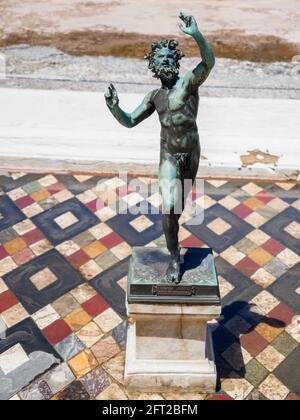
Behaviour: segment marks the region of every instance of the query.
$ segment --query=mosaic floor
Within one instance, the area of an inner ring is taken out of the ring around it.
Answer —
[[[205,181],[205,221],[201,226],[188,225],[184,216],[180,234],[182,245],[194,247],[208,246],[213,248],[222,289],[223,313],[214,329],[214,340],[219,378],[219,391],[215,395],[139,394],[128,394],[123,386],[124,352],[126,335],[125,306],[126,275],[132,245],[159,245],[163,243],[160,215],[118,214],[109,206],[110,198],[116,198],[120,205],[146,204],[154,208],[159,205],[157,192],[150,196],[131,190],[121,179],[84,176],[14,174],[0,178],[0,399],[147,399],[206,399],[300,399],[300,186],[292,183]],[[145,185],[154,184],[157,180],[140,178]]]

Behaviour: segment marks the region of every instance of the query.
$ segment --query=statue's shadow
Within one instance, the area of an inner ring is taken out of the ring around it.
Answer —
[[[247,335],[254,331],[259,324],[264,324],[273,328],[283,328],[287,325],[282,321],[259,314],[255,310],[256,306],[243,301],[237,301],[223,308],[222,314],[219,321],[220,325],[213,333],[213,338],[218,376],[218,390],[221,391],[221,380],[231,378],[246,378],[247,372],[242,351],[242,345],[240,337]],[[246,349],[254,359],[257,351],[254,346],[260,346],[263,341],[266,348],[268,344],[267,341],[258,336],[257,338],[260,342],[252,340],[253,349]],[[230,321],[236,315],[242,318],[242,322],[235,322],[230,325]]]
[[[180,276],[182,280],[182,278],[185,272],[190,271],[199,267],[206,258],[208,255],[212,255],[212,249],[210,248],[205,249],[207,248],[200,249],[201,252],[199,252],[199,248],[188,248],[185,254],[181,264],[180,267]]]

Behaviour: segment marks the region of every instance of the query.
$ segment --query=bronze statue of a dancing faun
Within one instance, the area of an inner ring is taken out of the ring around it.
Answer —
[[[120,109],[118,95],[115,87],[111,84],[105,97],[107,105],[114,116],[125,127],[132,128],[148,117],[156,110],[161,124],[161,134],[159,182],[163,205],[163,212],[162,221],[168,249],[172,257],[166,274],[168,282],[176,284],[180,283],[180,250],[178,237],[179,229],[179,219],[191,187],[195,180],[198,169],[200,157],[200,147],[198,130],[196,122],[199,103],[199,88],[207,78],[215,63],[214,51],[200,31],[195,18],[181,13],[179,17],[184,22],[180,27],[182,32],[194,38],[199,47],[201,58],[201,62],[184,76],[179,76],[180,60],[184,55],[178,48],[178,42],[174,40],[164,40],[152,43],[151,50],[145,57],[149,62],[149,68],[161,82],[161,86],[147,94],[141,104],[130,114]],[[192,183],[186,183],[187,178]],[[178,213],[177,209],[182,209]]]

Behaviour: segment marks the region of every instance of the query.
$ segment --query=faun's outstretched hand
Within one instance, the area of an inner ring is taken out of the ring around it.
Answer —
[[[108,92],[105,95],[105,99],[108,107],[111,108],[112,108],[119,104],[119,100],[117,92],[113,84],[110,84],[108,88]]]
[[[185,25],[179,25],[179,27],[183,33],[184,33],[193,37],[194,36],[199,32],[198,26],[195,18],[192,16],[185,15],[185,14],[181,12],[179,16],[179,18],[183,21]]]

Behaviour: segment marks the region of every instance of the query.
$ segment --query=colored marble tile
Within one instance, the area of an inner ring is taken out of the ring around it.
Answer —
[[[99,256],[101,254],[106,251],[107,248],[103,244],[98,241],[96,241],[83,248],[85,253],[91,258],[95,258]]]
[[[101,273],[104,270],[97,264],[98,263],[90,259],[90,261],[83,265],[79,267],[79,269],[84,278],[89,281]]]
[[[265,349],[268,345],[268,341],[264,339],[261,335],[257,333],[258,332],[254,330],[250,332],[241,336],[240,340],[242,347],[246,349],[253,357],[255,357]]]
[[[113,230],[108,226],[104,223],[101,223],[89,229],[89,231],[93,236],[96,240],[100,240],[102,238],[107,236],[112,233],[113,233]]]
[[[279,301],[272,295],[267,291],[264,291],[259,294],[253,299],[252,298],[251,303],[255,304],[262,312],[262,313],[267,314],[273,310],[279,303]]]
[[[83,377],[82,376],[81,381],[91,397],[95,397],[101,393],[104,390],[111,384],[111,381],[109,377],[105,371],[101,368],[97,368]]]
[[[121,352],[116,356],[108,361],[102,365],[103,369],[119,384],[123,385],[124,383],[124,376],[125,356],[125,352]]]
[[[11,255],[12,255],[20,251],[24,250],[27,246],[26,242],[21,238],[18,238],[4,244],[4,247],[7,253]]]
[[[273,346],[269,345],[266,349],[261,352],[256,358],[263,366],[271,372],[274,371],[277,366],[284,360],[284,356],[276,350]]]
[[[67,294],[54,301],[52,304],[53,307],[59,315],[63,318],[80,307],[80,305],[79,304],[71,294]]]
[[[103,336],[103,334],[99,327],[94,322],[90,322],[90,323],[86,325],[79,331],[76,334],[82,343],[88,348],[90,348],[94,346]]]
[[[42,330],[50,325],[59,319],[61,319],[59,315],[51,305],[48,305],[31,316],[33,317],[32,318],[39,328]]]
[[[126,400],[128,399],[125,393],[120,386],[119,387],[116,383],[112,383],[106,388],[97,396],[96,395],[96,400],[108,401],[109,400]]]
[[[269,373],[269,371],[261,364],[255,359],[252,359],[247,365],[245,368],[245,379],[250,383],[256,388],[265,380]]]
[[[256,331],[266,340],[270,343],[271,343],[283,332],[283,328],[281,328],[278,326],[274,326],[262,323],[261,323],[256,327]]]
[[[70,385],[63,391],[59,393],[56,397],[57,400],[60,400],[65,401],[63,400],[72,401],[89,400],[91,399],[89,395],[83,385],[80,381],[75,381]]]
[[[66,363],[61,364],[45,374],[43,377],[44,381],[46,382],[51,390],[52,393],[55,394],[65,388],[75,380],[75,378],[71,370]]]
[[[11,257],[7,257],[1,260],[0,269],[0,276],[2,277],[16,268],[17,268],[17,266],[14,261]]]
[[[90,285],[85,283],[74,289],[70,292],[71,294],[76,300],[78,302],[81,304],[88,301],[93,298],[97,295],[97,293]]]
[[[228,395],[236,400],[242,400],[246,398],[250,393],[253,389],[253,385],[250,384],[246,379],[240,378],[238,379],[225,379],[222,383],[222,390],[226,392]]]
[[[16,232],[13,228],[6,228],[8,229],[0,230],[0,244],[4,244],[7,243],[7,242],[15,239],[18,238],[18,234]]]
[[[15,305],[3,312],[2,312],[1,316],[8,328],[12,327],[29,317],[28,313],[25,309],[21,303]]]
[[[72,331],[66,322],[60,319],[59,319],[44,329],[42,330],[43,334],[52,345],[56,345],[67,337],[72,333]]]
[[[62,229],[66,229],[71,226],[79,222],[78,218],[71,212],[69,211],[61,215],[54,219],[55,223]]]
[[[285,325],[289,325],[296,313],[287,306],[281,303],[273,309],[269,314],[269,317],[276,319],[283,322]]]
[[[223,252],[221,254],[222,258],[223,258],[227,261],[232,265],[234,266],[236,265],[245,258],[245,254],[237,250],[235,247],[231,246]]]
[[[111,308],[110,308],[108,309],[107,309],[95,318],[93,319],[96,323],[101,329],[105,333],[110,331],[122,322],[122,318]]]
[[[43,400],[47,400],[51,398],[52,394],[52,392],[46,382],[42,380],[40,380],[33,383],[20,392],[20,396],[22,400],[30,401]]]
[[[12,347],[8,350],[4,352],[0,355],[0,367],[2,371],[6,375],[13,371],[28,361],[30,360],[20,344],[16,344],[16,345]]]
[[[91,348],[92,351],[94,355],[98,361],[99,365],[101,365],[109,360],[115,356],[120,352],[120,348],[112,336],[109,336],[101,340]]]
[[[81,276],[56,250],[53,250],[44,254],[39,257],[34,259],[34,265],[30,262],[3,276],[5,282],[15,294],[28,312],[32,314],[36,312],[68,292],[80,284],[84,282],[84,280]],[[38,290],[29,279],[34,275],[44,269],[46,266],[56,276],[58,280],[43,290]]]
[[[255,273],[259,270],[260,266],[254,261],[247,256],[245,258],[241,260],[237,265],[236,263],[236,268],[240,271],[246,276],[250,278],[252,277],[254,273]]]
[[[112,336],[122,349],[123,350],[124,350],[126,346],[127,336],[127,320],[124,321],[124,322],[120,324],[112,330]]]
[[[85,349],[85,346],[75,334],[71,334],[63,340],[59,342],[56,346],[54,346],[56,350],[65,361],[67,361]]]
[[[81,308],[77,309],[68,315],[64,318],[65,321],[74,332],[78,331],[86,325],[92,320],[92,317],[85,311]]]
[[[44,254],[52,249],[52,246],[49,241],[44,239],[31,245],[30,248],[35,255],[36,256],[40,256]]]
[[[300,345],[289,355],[285,359],[278,367],[274,372],[276,376],[290,391],[300,396],[300,383],[299,379],[300,375],[300,366],[299,362],[300,352]]]
[[[20,302],[18,300],[16,297],[11,291],[6,289],[6,290],[1,293],[0,296],[0,313],[1,313],[7,310]]]
[[[83,309],[87,312],[90,316],[95,317],[99,315],[107,309],[109,308],[109,307],[108,303],[99,295],[94,296],[94,297],[87,301],[82,304]]]
[[[30,280],[36,288],[40,291],[44,289],[54,283],[58,280],[54,273],[48,268],[45,268],[37,273],[30,277]]]
[[[283,332],[282,334],[273,341],[272,346],[278,351],[286,357],[294,350],[295,350],[298,345],[297,341],[292,338],[287,332]]]
[[[239,343],[235,342],[224,352],[222,353],[222,357],[227,361],[234,370],[238,372],[239,371],[244,370],[245,367],[249,362],[252,358],[252,357],[246,350],[241,347]]]
[[[0,220],[0,230],[3,230],[15,225],[25,219],[24,215],[21,211],[9,197],[5,195],[1,196],[0,197],[0,212],[2,216]]]
[[[24,264],[25,264],[34,258],[35,256],[29,248],[27,248],[15,254],[12,257],[14,261],[18,266]]]
[[[259,391],[270,400],[284,400],[287,396],[289,394],[289,390],[272,374],[270,374],[260,386]]]
[[[275,277],[270,273],[264,269],[262,268],[261,268],[251,276],[251,280],[252,280],[257,284],[263,288],[265,289],[267,288],[276,281],[276,277]]]
[[[56,249],[64,256],[67,257],[79,251],[80,251],[80,247],[73,241],[70,240],[70,241],[63,242],[63,243],[57,246],[56,245]]]
[[[266,251],[262,248],[258,248],[248,254],[248,257],[252,259],[254,262],[260,266],[264,266],[268,263],[273,259],[273,256]]]
[[[91,351],[91,350],[87,349],[86,350],[80,353],[69,361],[68,363],[70,367],[78,379],[84,376],[90,372],[98,366],[97,360],[96,360]]]

